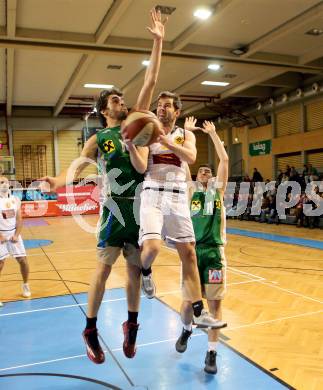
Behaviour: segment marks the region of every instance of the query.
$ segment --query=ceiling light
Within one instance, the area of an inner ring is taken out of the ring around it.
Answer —
[[[236,136],[234,140],[236,142],[238,142],[239,140]]]
[[[86,83],[88,84],[84,84],[85,89],[86,88],[90,88],[105,89],[109,89],[114,87],[113,85],[103,84],[96,84]]]
[[[318,28],[314,28],[310,30],[305,33],[305,34],[314,36],[318,36],[323,34],[323,30]]]
[[[286,102],[288,100],[288,96],[285,92],[285,94],[283,94],[281,98],[282,102]]]
[[[312,91],[317,92],[319,89],[319,84],[315,82],[315,83],[312,84]]]
[[[208,69],[211,70],[216,71],[220,69],[221,67],[221,65],[217,64],[210,64],[209,66],[208,64]]]
[[[200,84],[204,85],[217,86],[227,86],[231,83],[225,82],[209,81],[204,81]]]
[[[150,62],[149,60],[144,60],[143,62],[142,60],[142,65],[146,66],[147,68],[149,66]]]
[[[194,16],[202,20],[206,20],[207,19],[211,16],[212,12],[210,10],[202,8],[199,8],[201,9],[197,9],[194,13]]]
[[[248,47],[246,46],[242,46],[238,47],[230,51],[233,54],[237,56],[243,55],[244,54],[248,52]]]
[[[296,91],[296,95],[297,97],[301,97],[303,93],[303,92],[301,88],[297,88]]]

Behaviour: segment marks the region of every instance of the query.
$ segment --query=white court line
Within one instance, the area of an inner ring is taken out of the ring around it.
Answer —
[[[274,284],[271,284],[266,282],[260,281],[260,283],[270,287],[278,289],[284,291],[293,295],[301,297],[305,299],[309,300],[322,304],[323,302],[319,300],[305,295],[300,293],[295,292],[291,290],[280,287]]]
[[[80,354],[82,355],[76,355],[68,357],[61,358],[44,361],[36,362],[23,365],[14,366],[0,369],[0,372],[7,371],[15,369],[30,367],[38,365],[46,364],[69,360],[86,357],[88,355],[84,354]],[[153,342],[148,343],[140,344],[137,345],[138,348],[164,343],[173,342],[177,340],[177,338],[173,338],[171,339],[161,340]],[[193,337],[206,336],[206,333],[201,333],[190,336]],[[122,348],[115,348],[110,351],[115,352],[122,351]],[[103,351],[106,353],[109,351],[105,350]]]
[[[78,303],[80,304],[75,304],[58,306],[47,308],[38,309],[16,312],[0,314],[0,317],[11,316],[15,315],[28,314],[30,313],[48,311],[69,308],[83,306],[87,306],[87,303]],[[183,291],[179,289],[178,290],[174,290],[165,292],[162,292],[155,295],[160,298],[161,298],[166,295],[170,295],[180,293]],[[234,285],[244,284],[256,282],[259,282],[259,280],[247,280],[249,281],[236,282],[228,283],[227,286]],[[102,304],[105,303],[118,301],[122,301],[126,300],[126,296],[122,298],[112,299],[106,300],[102,300]],[[140,298],[145,298],[145,295],[141,295]],[[45,297],[43,298],[40,299],[45,299],[47,298]],[[52,298],[50,297],[46,297],[48,298]]]
[[[249,324],[232,327],[228,327],[224,330],[237,330],[239,329],[251,327],[259,325],[263,325],[267,324],[281,321],[289,319],[297,318],[307,316],[316,314],[323,313],[323,310],[319,310],[319,311],[310,312],[296,315],[283,317],[271,320],[264,321],[252,323]]]
[[[267,279],[263,278],[260,278],[259,276],[248,273],[247,272],[234,269],[234,268],[229,267],[227,268],[231,268],[231,272],[233,270],[238,273],[242,274],[246,274],[254,277],[259,278],[259,283],[263,284],[270,287],[275,288],[293,295],[301,297],[305,299],[309,300],[322,304],[323,302],[319,300],[305,295],[300,293],[295,292],[291,290],[280,287],[274,284],[270,284],[270,283],[263,281]],[[172,248],[170,248],[164,247],[169,250],[174,251]]]
[[[24,311],[9,313],[0,314],[0,317],[10,316],[17,315],[26,314],[30,313],[48,311],[74,307],[87,306],[87,303],[78,303],[80,304],[75,304],[59,306],[47,308],[37,309]],[[172,291],[162,292],[157,294],[156,296],[158,297],[162,297],[163,296],[181,292],[181,290],[174,290]],[[128,298],[124,297],[121,297],[123,298],[110,299],[106,300],[102,300],[102,303],[121,301],[124,301]],[[141,295],[140,298],[145,298],[145,295]],[[41,299],[45,299],[47,298],[43,298]],[[50,298],[52,297],[47,297]]]
[[[266,280],[266,279],[257,275],[252,274],[241,270],[235,269],[237,268],[229,267],[230,266],[226,267],[232,271],[232,272],[236,272],[235,273],[244,275],[244,274],[258,279],[261,280]]]
[[[27,367],[29,367],[39,365],[56,362],[67,360],[69,360],[86,356],[86,354],[81,354],[83,355],[77,355],[69,357],[61,358],[50,360],[38,362],[22,365],[14,366],[0,369],[0,372],[5,371]]]
[[[46,253],[47,255],[54,254],[63,254],[70,253],[87,252],[92,252],[96,251],[95,247],[94,249],[86,249],[78,250],[60,251],[47,251]],[[27,251],[28,257],[35,256],[44,256],[44,252],[32,254],[28,254],[28,250],[35,249],[40,249],[45,247],[36,247],[38,248],[33,248],[27,249]]]
[[[247,275],[260,280],[266,280],[266,279],[257,275],[252,274],[247,272],[236,269],[232,267],[227,266],[227,270],[228,269],[231,271],[241,275],[242,276],[243,276]],[[163,246],[163,248],[173,252],[177,253],[177,250],[172,248],[166,247],[168,246]]]

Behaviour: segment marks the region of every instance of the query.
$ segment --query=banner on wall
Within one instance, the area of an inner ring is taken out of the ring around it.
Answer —
[[[63,187],[57,191],[57,200],[48,200],[30,201],[22,202],[21,208],[23,217],[38,217],[61,216],[79,215],[88,214],[99,214],[99,187],[92,185],[87,185],[85,186],[75,186]]]
[[[271,140],[266,140],[262,141],[259,141],[252,143],[249,144],[249,152],[250,156],[257,156],[269,154],[271,153]]]

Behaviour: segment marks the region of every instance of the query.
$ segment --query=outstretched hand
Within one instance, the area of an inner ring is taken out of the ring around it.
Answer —
[[[150,11],[151,19],[151,27],[147,27],[148,31],[152,34],[155,39],[163,39],[165,34],[165,29],[164,27],[168,19],[167,17],[163,22],[161,19],[161,14],[160,10],[156,11],[155,7]]]
[[[194,116],[190,116],[185,118],[184,129],[190,131],[195,131],[199,130],[204,131],[204,129],[200,127],[197,127],[196,124],[197,120]]]
[[[212,133],[216,133],[216,129],[214,123],[209,121],[204,121],[203,126],[202,132],[203,130],[203,132],[208,134]]]
[[[56,192],[56,191],[58,187],[57,179],[54,177],[46,176],[39,179],[40,183],[39,184],[39,188],[41,191],[42,192]]]

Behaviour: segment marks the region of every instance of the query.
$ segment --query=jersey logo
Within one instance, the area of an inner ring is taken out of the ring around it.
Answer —
[[[7,209],[9,210],[4,210],[2,211],[2,215],[3,219],[5,219],[14,218],[15,216],[15,210],[13,209]]]
[[[177,136],[176,138],[175,136],[174,142],[177,144],[183,144],[184,142],[184,138],[181,136]]]
[[[174,153],[164,154],[153,154],[153,164],[163,164],[174,165],[180,167],[181,165],[181,161]]]
[[[201,203],[202,202],[198,201],[193,200],[191,203],[191,210],[194,211],[200,211],[201,209]]]
[[[223,282],[223,275],[222,270],[210,269],[209,268],[208,275],[209,276],[208,279],[210,284],[222,284]]]
[[[104,142],[103,147],[104,145],[104,150],[108,153],[113,153],[111,152],[115,151],[115,146],[112,140],[108,140]]]

